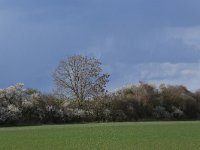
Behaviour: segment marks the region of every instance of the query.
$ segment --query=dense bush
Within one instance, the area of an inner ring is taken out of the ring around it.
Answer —
[[[137,85],[131,86],[103,96],[102,97],[98,97],[83,101],[81,105],[75,100],[70,100],[63,97],[59,97],[55,95],[50,95],[44,94],[36,90],[24,88],[23,84],[19,84],[0,90],[0,125],[32,124],[50,124],[63,123],[86,122],[96,122],[119,121],[127,121],[150,120],[179,120],[200,119],[200,91],[194,92],[189,91],[185,86],[170,86],[162,85],[158,88],[146,83],[141,82]]]

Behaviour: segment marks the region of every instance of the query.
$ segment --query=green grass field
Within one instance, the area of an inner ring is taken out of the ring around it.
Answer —
[[[196,150],[200,149],[200,122],[155,122],[133,123],[112,123],[90,124],[68,125],[53,125],[29,127],[18,127],[0,128],[0,150],[69,150],[74,149],[87,150],[91,149],[92,150],[118,150],[116,149],[123,150],[127,149],[130,150],[186,150]]]

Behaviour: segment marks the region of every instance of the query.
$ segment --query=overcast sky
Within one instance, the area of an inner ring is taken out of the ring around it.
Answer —
[[[82,54],[99,58],[103,64],[104,71],[111,74],[110,81],[108,85],[109,91],[125,85],[136,84],[139,80],[157,84],[161,83],[172,84],[183,84],[191,90],[196,90],[200,88],[200,4],[200,0],[56,0],[0,0],[0,89],[20,82],[24,83],[26,87],[35,88],[47,92],[53,90],[52,74],[61,59],[65,58],[74,54]]]

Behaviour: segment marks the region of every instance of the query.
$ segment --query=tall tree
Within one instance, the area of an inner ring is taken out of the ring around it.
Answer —
[[[55,71],[53,75],[54,80],[58,91],[66,96],[77,100],[80,105],[82,101],[83,101],[89,98],[98,96],[106,92],[105,91],[106,84],[108,81],[109,76],[108,74],[104,74],[102,73],[101,62],[98,60],[94,58],[90,58],[85,56],[79,55],[75,55],[61,61]]]

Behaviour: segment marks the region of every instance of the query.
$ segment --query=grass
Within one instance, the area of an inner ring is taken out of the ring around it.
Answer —
[[[69,150],[73,149],[78,150],[127,150],[191,150],[195,150],[200,149],[200,121],[192,121],[190,122],[154,122],[132,123],[110,123],[90,124],[68,125],[50,125],[30,127],[18,127],[0,128],[0,150]]]

